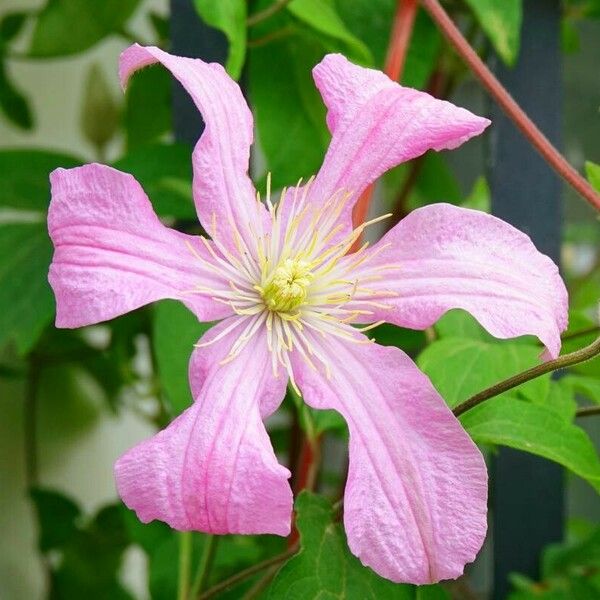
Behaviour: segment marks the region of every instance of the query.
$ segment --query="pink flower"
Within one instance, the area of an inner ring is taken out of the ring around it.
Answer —
[[[236,83],[219,66],[134,45],[122,54],[120,73],[123,85],[135,70],[160,61],[190,92],[207,126],[193,153],[195,201],[199,218],[212,239],[186,235],[162,226],[139,184],[129,175],[98,164],[53,172],[49,228],[56,249],[49,277],[57,298],[57,327],[77,327],[107,320],[162,298],[178,298],[202,321],[222,320],[199,341],[190,361],[190,381],[196,402],[160,433],[129,450],[115,465],[118,493],[144,523],[159,518],[177,529],[222,533],[289,533],[292,508],[289,471],[278,463],[262,421],[279,407],[289,378],[312,408],[337,410],[346,418],[350,433],[350,465],[344,503],[344,522],[350,548],[366,565],[393,581],[421,584],[459,576],[478,551],[486,533],[487,474],[482,456],[427,378],[401,349],[374,345],[354,323],[388,322],[422,330],[451,308],[468,309],[490,333],[503,339],[533,333],[556,357],[566,320],[566,291],[553,262],[538,252],[528,237],[495,217],[441,203],[414,211],[372,247],[346,254],[365,226],[352,230],[351,207],[365,187],[390,167],[430,150],[453,148],[484,130],[489,122],[451,104],[393,83],[383,73],[355,66],[339,55],[329,55],[314,69],[314,78],[328,109],[327,122],[333,137],[320,172],[307,183],[284,191],[277,207],[259,202],[247,173],[252,135],[252,116]]]

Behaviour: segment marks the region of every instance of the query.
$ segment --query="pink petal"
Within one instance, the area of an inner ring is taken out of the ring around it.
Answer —
[[[198,216],[207,232],[229,248],[235,248],[235,227],[253,252],[255,244],[249,229],[257,227],[262,219],[264,228],[268,225],[266,209],[256,202],[254,188],[247,174],[250,148],[253,140],[253,123],[252,116],[239,87],[227,74],[220,64],[203,62],[203,60],[173,56],[155,47],[144,47],[134,44],[122,53],[120,61],[120,77],[123,87],[134,72],[143,67],[159,62],[171,72],[189,93],[201,113],[205,123],[205,129],[193,152],[194,194]]]
[[[236,316],[221,321],[204,334],[201,343],[211,344],[201,347],[195,346],[190,359],[189,368],[189,380],[193,399],[198,398],[209,373],[220,362],[225,359],[232,346],[239,338],[244,329],[255,317],[247,317],[243,318]],[[278,378],[274,379],[271,387],[264,390],[260,400],[260,410],[261,416],[264,420],[273,413],[279,406],[285,393],[288,378],[280,374]],[[218,337],[218,341],[213,342]]]
[[[49,280],[56,296],[57,306],[56,326],[69,328],[92,324],[119,316],[155,300],[166,298],[180,299],[202,320],[213,320],[232,313],[228,306],[216,304],[207,294],[188,293],[200,284],[212,288],[228,288],[228,282],[205,266],[213,259],[198,239],[164,227],[155,214],[147,197],[138,183],[132,176],[103,165],[93,164],[71,169],[57,169],[51,173],[52,196],[48,218],[49,233],[56,249],[50,269]]]
[[[460,576],[466,563],[474,559],[482,544],[486,534],[487,475],[484,461],[479,451],[426,377],[403,352],[396,348],[369,344],[363,335],[361,345],[331,337],[324,339],[311,334],[313,344],[330,359],[331,378],[307,366],[296,353],[293,364],[295,378],[307,403],[316,408],[338,410],[347,421],[350,433],[350,464],[344,499],[344,523],[350,549],[365,564],[391,581],[424,584]]]
[[[493,335],[502,339],[534,334],[545,344],[551,357],[557,356],[561,346],[560,333],[566,329],[568,302],[567,291],[555,264],[537,250],[528,236],[500,219],[481,212],[445,204],[435,204],[415,210],[384,236],[372,250],[374,256],[351,275],[351,279],[365,277],[379,266],[395,264],[399,267],[391,271],[379,270],[380,279],[364,285],[380,292],[390,291],[396,296],[379,300],[392,306],[391,310],[372,309],[375,313],[368,319],[375,321],[381,319],[404,327],[423,329],[432,325],[447,311],[454,308],[466,309]],[[361,302],[357,301],[347,308],[358,308]]]
[[[366,186],[392,167],[418,156],[430,149],[439,150],[455,148],[472,137],[481,133],[489,124],[489,120],[474,115],[468,111],[419,91],[401,86],[379,71],[355,66],[339,53],[326,56],[313,70],[314,79],[328,109],[327,122],[332,134],[332,139],[321,169],[313,183],[307,201],[319,207],[337,191],[342,190],[352,193],[341,218],[347,233],[351,225],[351,208]]]
[[[276,380],[271,373],[271,357],[266,345],[265,334],[255,337],[235,360],[223,365],[213,361],[196,402],[161,432],[131,449],[118,460],[115,466],[115,474],[119,493],[125,504],[134,510],[144,523],[158,518],[178,530],[196,530],[213,533],[272,533],[285,536],[289,534],[292,508],[292,494],[288,483],[289,471],[278,463],[262,421],[259,407],[264,398],[278,393],[280,403],[285,391],[285,379]],[[222,357],[229,349],[228,340],[222,340],[209,348]]]

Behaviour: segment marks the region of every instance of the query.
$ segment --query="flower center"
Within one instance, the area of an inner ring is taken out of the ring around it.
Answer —
[[[310,270],[310,264],[304,260],[296,259],[286,259],[280,263],[272,274],[267,283],[261,290],[263,300],[268,309],[275,312],[290,312],[306,301],[309,287],[314,277]]]

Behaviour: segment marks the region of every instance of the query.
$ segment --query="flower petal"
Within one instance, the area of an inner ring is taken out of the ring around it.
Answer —
[[[211,533],[271,533],[289,535],[292,509],[292,494],[288,483],[289,471],[278,463],[262,421],[259,407],[264,398],[278,394],[281,403],[285,388],[285,379],[276,380],[271,373],[271,358],[264,335],[256,335],[235,360],[223,365],[215,361],[210,367],[196,402],[161,432],[131,449],[118,460],[115,466],[115,474],[119,493],[125,504],[134,510],[144,523],[157,518],[180,530],[198,530]],[[229,340],[222,339],[209,348],[221,357],[229,351]]]
[[[468,111],[419,91],[401,86],[379,71],[356,66],[340,54],[329,54],[313,70],[313,77],[328,109],[327,122],[332,134],[332,139],[321,169],[317,175],[306,198],[307,202],[315,205],[316,210],[336,192],[343,190],[351,194],[340,218],[346,233],[351,229],[351,208],[366,186],[390,168],[420,155],[430,149],[439,150],[455,148],[472,137],[481,133],[489,124],[490,120],[473,115]]]
[[[111,319],[153,301],[165,298],[181,299],[201,320],[213,320],[233,313],[229,307],[212,301],[211,294],[188,293],[199,285],[222,289],[228,288],[228,281],[210,269],[211,256],[198,239],[164,227],[155,214],[147,197],[138,183],[132,176],[103,165],[93,164],[71,169],[57,169],[51,173],[52,197],[49,209],[48,224],[55,251],[49,274],[49,280],[54,290],[57,303],[56,326],[61,327],[77,327]]]
[[[193,188],[198,216],[207,232],[231,249],[235,247],[235,228],[254,253],[255,242],[250,229],[258,227],[260,218],[263,227],[268,227],[267,210],[256,201],[255,192],[248,173],[250,147],[253,140],[253,122],[251,113],[239,87],[218,63],[206,63],[201,60],[170,55],[156,47],[144,47],[134,44],[122,53],[120,60],[120,77],[123,87],[135,70],[158,62],[168,69],[188,92],[201,113],[205,123],[205,129],[193,152]]]
[[[192,352],[189,364],[189,380],[193,399],[198,398],[210,372],[217,365],[226,358],[234,343],[239,340],[242,333],[252,321],[256,321],[257,317],[243,317],[235,316],[221,321],[204,334],[201,340],[201,345],[197,345]],[[278,408],[285,393],[287,382],[287,377],[280,377],[274,379],[271,387],[264,390],[260,400],[260,410],[262,418],[266,419]],[[260,335],[260,330],[253,335]]]
[[[293,360],[294,375],[306,402],[315,408],[338,410],[347,421],[350,433],[350,464],[344,499],[344,523],[350,549],[365,564],[391,581],[424,584],[460,576],[466,563],[472,561],[482,545],[486,533],[487,473],[481,454],[426,377],[400,349],[367,343],[358,344],[332,337],[323,338],[310,334],[317,350],[330,359],[330,378],[306,365],[297,353]]]
[[[435,204],[415,210],[385,235],[371,250],[374,258],[365,262],[348,276],[352,279],[363,279],[377,273],[381,278],[363,285],[384,295],[379,301],[391,306],[391,310],[368,308],[374,312],[369,320],[385,320],[400,326],[421,329],[431,326],[447,311],[454,308],[466,309],[494,336],[502,339],[534,334],[544,343],[552,357],[558,356],[561,343],[560,334],[567,326],[568,302],[567,291],[556,266],[549,258],[538,251],[528,236],[500,219],[478,211],[456,207],[448,204]],[[361,308],[359,294],[356,300],[346,308]],[[385,265],[398,265],[395,269],[386,272]],[[386,292],[392,292],[393,297],[385,297]],[[350,256],[345,259],[349,264],[352,260]]]

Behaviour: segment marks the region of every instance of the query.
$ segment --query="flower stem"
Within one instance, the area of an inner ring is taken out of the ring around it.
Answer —
[[[590,360],[600,354],[600,336],[591,344],[583,348],[531,368],[496,384],[480,392],[454,408],[453,412],[456,417],[473,408],[479,404],[489,399],[518,386],[526,382],[552,371],[567,367]]]
[[[600,211],[600,195],[592,187],[566,160],[537,127],[488,68],[468,42],[437,0],[421,0],[422,6],[429,14],[449,42],[490,94],[514,123],[548,163],[585,199],[596,209]]]
[[[191,589],[190,598],[196,598],[201,591],[205,584],[213,564],[219,538],[215,535],[205,535],[205,546],[200,561]]]
[[[596,406],[590,406],[579,408],[576,412],[576,416],[579,417],[598,415],[600,414],[600,405]]]
[[[284,552],[247,568],[222,581],[198,596],[198,600],[208,600],[216,596],[222,592],[242,582],[260,572],[273,566],[283,562],[295,554],[299,548],[297,544]]]
[[[394,19],[392,31],[386,57],[384,72],[394,81],[400,80],[403,70],[411,38],[418,6],[418,0],[397,0],[397,7]],[[363,192],[354,207],[353,216],[354,225],[358,226],[365,222],[367,217],[374,190],[374,184],[370,184]],[[356,241],[351,252],[362,245],[362,235]]]
[[[192,533],[189,531],[179,532],[179,568],[178,589],[177,600],[189,600],[191,559],[192,557]]]
[[[249,16],[248,17],[246,23],[248,27],[253,26],[269,18],[284,8],[292,0],[277,0],[264,9]]]

